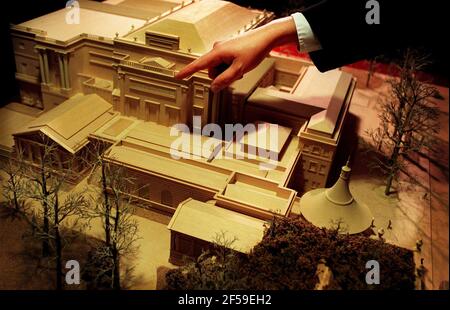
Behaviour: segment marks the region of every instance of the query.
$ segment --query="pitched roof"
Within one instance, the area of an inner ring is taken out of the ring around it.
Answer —
[[[37,118],[26,125],[27,126],[18,132],[14,133],[15,136],[32,134],[41,132],[70,152],[75,153],[88,142],[87,138],[90,134],[108,121],[113,117],[112,105],[97,95],[95,94],[84,95],[78,94],[63,102],[54,108],[42,114]]]

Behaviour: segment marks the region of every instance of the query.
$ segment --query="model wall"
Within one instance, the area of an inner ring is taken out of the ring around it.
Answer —
[[[204,189],[199,187],[180,182],[155,175],[151,175],[146,173],[127,168],[126,175],[131,178],[134,183],[134,188],[127,194],[131,194],[140,201],[137,201],[145,207],[152,208],[169,213],[173,213],[179,204],[188,198],[192,198],[201,201],[207,201],[213,199],[215,194],[213,190]]]

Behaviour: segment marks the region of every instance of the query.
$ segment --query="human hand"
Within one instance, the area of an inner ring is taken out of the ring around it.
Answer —
[[[296,29],[292,17],[287,17],[272,22],[256,29],[251,30],[234,38],[228,40],[214,43],[212,50],[191,63],[181,70],[174,78],[182,79],[191,75],[200,70],[208,69],[209,77],[213,80],[211,84],[211,89],[214,93],[227,87],[235,81],[242,78],[245,73],[255,68],[267,55],[274,47],[291,42],[298,42]]]

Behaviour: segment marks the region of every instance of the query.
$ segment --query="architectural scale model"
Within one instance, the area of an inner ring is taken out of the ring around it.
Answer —
[[[204,70],[184,80],[174,79],[175,73],[211,48],[213,43],[252,29],[273,19],[273,13],[243,8],[225,1],[174,1],[107,0],[103,2],[79,1],[79,6],[60,10],[11,27],[11,31],[17,68],[16,78],[20,86],[21,104],[15,103],[3,108],[0,115],[2,126],[0,141],[1,154],[6,156],[20,149],[29,162],[38,162],[43,136],[57,144],[61,168],[65,158],[78,158],[72,180],[75,184],[92,172],[85,160],[94,141],[107,142],[105,157],[109,162],[126,167],[127,174],[138,180],[132,196],[139,206],[174,216],[168,226],[172,233],[170,262],[181,265],[183,255],[196,256],[211,241],[216,232],[227,231],[238,238],[236,250],[246,252],[262,239],[265,223],[275,215],[286,216],[300,213],[303,193],[327,186],[329,176],[341,138],[356,82],[350,74],[337,70],[321,73],[307,61],[273,55],[267,58],[255,69],[220,93],[210,92],[211,81]],[[217,124],[223,129],[229,124],[242,124],[244,128],[236,126],[232,139],[210,137],[199,128],[208,124]],[[180,136],[171,134],[175,124],[185,124],[190,129],[188,148],[173,149]],[[276,136],[262,145],[258,140],[262,131],[269,131],[277,124]],[[270,169],[260,169],[272,159],[260,154],[276,155],[275,165]],[[247,124],[257,124],[255,131],[245,129]],[[174,150],[185,154],[181,158],[173,158]],[[253,157],[249,152],[252,148],[259,151]]]

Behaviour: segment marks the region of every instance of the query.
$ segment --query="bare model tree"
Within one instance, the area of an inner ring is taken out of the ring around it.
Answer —
[[[27,178],[26,182],[27,192],[27,197],[39,203],[41,207],[40,209],[32,209],[31,212],[35,220],[37,218],[42,220],[41,226],[34,221],[29,223],[34,226],[33,231],[38,232],[38,236],[42,241],[42,253],[43,257],[48,257],[50,254],[50,242],[49,238],[50,234],[50,198],[53,193],[50,182],[55,163],[55,154],[57,151],[57,145],[43,134],[39,134],[39,138],[40,142],[34,142],[39,150],[39,159],[37,164],[32,162],[28,163],[26,172]]]
[[[64,176],[59,176],[55,182],[50,204],[52,207],[49,213],[51,230],[50,228],[49,234],[50,244],[54,254],[55,270],[55,277],[56,289],[63,289],[63,251],[66,246],[70,245],[83,229],[80,219],[89,207],[89,201],[85,195],[85,190],[69,193],[60,203],[60,190],[65,181]],[[65,223],[67,227],[63,232],[61,229],[61,224]],[[70,225],[64,221],[70,218]]]
[[[134,180],[126,176],[124,167],[107,161],[104,154],[105,146],[100,142],[95,142],[91,148],[96,160],[94,167],[98,171],[96,183],[100,186],[96,195],[95,202],[88,215],[91,219],[100,218],[102,222],[105,234],[104,244],[98,247],[91,258],[91,263],[94,267],[96,275],[94,282],[99,282],[103,283],[108,282],[108,286],[114,289],[121,289],[120,262],[123,256],[135,250],[134,244],[137,239],[137,222],[132,218],[133,210],[130,197],[124,194],[133,190],[134,186]]]
[[[26,186],[24,177],[25,165],[21,151],[17,151],[15,154],[11,154],[9,158],[4,162],[2,162],[1,168],[7,176],[5,182],[3,186],[3,193],[9,207],[13,208],[15,215],[20,215],[24,210],[24,206],[26,195]]]
[[[33,231],[33,236],[42,241],[42,256],[48,258],[49,263],[54,263],[55,277],[55,284],[57,289],[63,289],[63,272],[62,268],[63,250],[79,233],[74,228],[80,229],[79,220],[81,215],[88,205],[88,201],[85,197],[84,192],[71,193],[61,200],[61,189],[66,183],[72,172],[72,159],[68,159],[63,162],[57,154],[58,146],[45,136],[40,134],[39,142],[35,142],[39,150],[38,164],[31,162],[27,163],[16,156],[16,161],[21,163],[19,167],[8,165],[8,169],[10,178],[9,182],[10,186],[6,189],[9,197],[17,198],[19,206],[18,211],[22,217],[31,227]],[[72,221],[62,233],[61,224],[70,217]],[[37,203],[24,204],[19,202],[28,198]]]
[[[388,81],[391,91],[388,97],[381,103],[380,120],[380,127],[369,133],[378,150],[388,158],[386,159],[377,159],[376,165],[387,175],[385,194],[390,195],[393,182],[404,165],[404,159],[409,153],[421,151],[427,147],[430,151],[434,141],[434,137],[439,128],[438,117],[440,112],[429,99],[436,95],[437,89],[421,82],[417,77],[417,73],[430,63],[428,57],[409,49],[404,52],[403,58],[399,65],[399,77]]]

